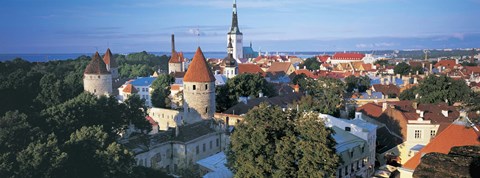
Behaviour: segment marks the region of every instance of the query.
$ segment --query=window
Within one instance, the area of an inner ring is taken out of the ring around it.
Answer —
[[[99,80],[100,79],[100,75],[98,75]]]
[[[216,147],[219,147],[219,139],[217,137],[216,142]]]
[[[208,107],[205,108],[205,113],[208,113]]]
[[[193,90],[196,90],[196,85],[193,85]]]
[[[212,149],[213,142],[211,140],[209,143],[210,149]]]
[[[94,89],[94,93],[96,93],[96,89]]]
[[[350,133],[351,129],[350,127],[349,127],[345,127],[345,131],[349,131]]]
[[[206,150],[206,145],[207,144],[203,143],[203,152],[207,151]]]
[[[420,139],[421,137],[421,130],[415,130],[414,133],[414,135],[416,139]]]
[[[435,137],[436,135],[436,130],[431,130],[430,133],[431,138]]]
[[[196,153],[198,156],[199,152],[199,146],[197,144],[196,149]]]
[[[205,90],[208,90],[208,84],[205,84]]]

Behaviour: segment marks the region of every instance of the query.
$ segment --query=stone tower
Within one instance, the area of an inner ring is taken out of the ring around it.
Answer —
[[[103,58],[103,60],[106,65],[107,70],[111,73],[112,77],[112,79],[117,79],[119,75],[118,70],[118,65],[112,54],[112,53],[109,48],[108,48]]]
[[[169,66],[169,74],[179,72],[184,72],[185,70],[183,62],[183,54],[181,53],[177,53],[175,50],[175,45],[174,34],[172,34],[171,37],[172,48],[171,57],[168,64]]]
[[[183,103],[184,111],[184,123],[189,124],[196,122],[206,119],[210,119],[213,118],[216,109],[215,104],[215,79],[213,74],[206,61],[202,51],[199,46],[188,69],[185,75],[183,80],[184,88],[184,105]]]
[[[227,51],[228,54],[226,58],[223,60],[222,65],[224,66],[223,73],[227,78],[231,78],[235,77],[238,73],[238,66],[236,61],[233,56],[233,47],[230,39],[228,44]]]
[[[226,42],[230,43],[230,39],[233,46],[233,56],[237,61],[238,64],[243,57],[243,35],[240,31],[238,26],[237,9],[236,4],[236,0],[234,0],[233,6],[232,21],[232,25],[230,31],[228,32],[227,39],[228,41]]]
[[[111,73],[107,70],[106,65],[102,59],[101,58],[98,52],[96,52],[89,64],[87,66],[84,72],[84,76],[83,80],[84,84],[84,90],[96,95],[97,96],[107,95],[111,95],[112,93],[112,77]]]

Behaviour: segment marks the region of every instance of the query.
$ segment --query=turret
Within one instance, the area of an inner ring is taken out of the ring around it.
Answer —
[[[107,70],[111,73],[112,77],[112,79],[114,79],[118,78],[119,75],[118,70],[118,64],[116,62],[110,49],[108,48],[103,58],[103,60],[106,65]]]
[[[89,92],[98,96],[107,95],[111,95],[112,93],[112,77],[111,73],[107,70],[106,65],[102,59],[101,58],[98,52],[96,52],[89,64],[87,66],[84,72],[84,76],[83,80],[84,84],[84,90]]]

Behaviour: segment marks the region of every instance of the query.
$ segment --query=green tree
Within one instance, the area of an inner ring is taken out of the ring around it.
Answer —
[[[398,64],[394,67],[394,73],[397,74],[404,75],[408,75],[411,71],[411,66],[404,62],[402,62]]]
[[[19,170],[17,174],[21,177],[30,177],[34,178],[39,177],[61,177],[63,170],[62,166],[65,162],[67,158],[67,154],[61,151],[57,140],[54,134],[50,134],[45,141],[41,140],[38,140],[30,143],[27,148],[18,153],[17,159],[19,167]]]
[[[341,81],[337,79],[331,78],[322,77],[317,80],[309,79],[308,78],[306,87],[304,89],[309,96],[302,97],[301,101],[294,102],[293,107],[296,107],[297,105],[304,106],[299,109],[306,111],[314,111],[326,114],[337,116],[339,115],[343,100],[345,89],[345,84]]]
[[[463,102],[467,101],[469,94],[471,90],[470,89],[463,80],[455,80],[445,75],[435,76],[436,75],[431,75],[420,81],[415,93],[419,95],[418,99],[419,103],[436,103],[448,101],[446,102],[451,105],[456,102]]]
[[[355,88],[356,89],[360,92],[364,92],[370,87],[370,83],[371,79],[367,76],[356,77],[353,75],[351,75],[345,78],[346,87],[346,91],[348,92],[352,92]]]
[[[173,76],[165,74],[161,74],[154,80],[151,86],[153,90],[151,99],[153,107],[165,108],[169,107],[170,101],[169,96],[171,92],[170,87],[171,89],[171,84],[173,84],[175,80]]]
[[[245,97],[252,96],[254,97],[259,96],[259,93],[263,93],[264,96],[271,97],[277,95],[274,88],[272,84],[268,83],[262,76],[254,74],[240,74],[228,80],[225,86],[219,87],[218,88],[216,100],[217,104],[217,112],[222,112],[227,109],[236,104],[237,104],[239,97]]]
[[[402,100],[414,100],[415,98],[416,93],[414,92],[418,89],[416,88],[418,87],[414,86],[411,88],[407,89],[400,93],[399,99]]]
[[[301,64],[300,65],[301,68],[305,68],[304,67],[309,70],[318,70],[320,67],[320,62],[314,57],[310,57],[312,58],[308,58]]]
[[[339,162],[338,156],[336,156],[334,147],[335,142],[331,136],[331,131],[325,127],[323,123],[318,121],[317,117],[300,114],[296,114],[290,111],[284,112],[279,107],[271,106],[263,103],[247,113],[243,122],[238,125],[235,132],[231,136],[230,150],[227,154],[228,165],[233,171],[236,177],[307,177],[311,176],[318,177],[333,177]]]
[[[134,160],[131,153],[120,145],[114,142],[112,142],[107,133],[103,132],[102,126],[93,126],[89,127],[83,127],[71,134],[70,139],[65,144],[65,151],[68,155],[65,165],[65,175],[62,177],[128,177],[133,171]]]

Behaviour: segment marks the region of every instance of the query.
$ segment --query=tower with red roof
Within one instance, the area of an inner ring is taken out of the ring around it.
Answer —
[[[108,48],[103,58],[103,60],[106,66],[106,68],[111,74],[113,79],[119,78],[117,77],[119,76],[118,69],[118,65],[115,60],[113,55],[110,49]]]
[[[184,89],[184,105],[183,103],[184,111],[184,120],[186,124],[190,124],[199,121],[213,118],[216,107],[215,106],[215,78],[210,68],[207,63],[202,51],[199,46],[196,52],[183,79]]]
[[[112,93],[112,76],[110,72],[108,71],[105,63],[101,58],[98,52],[96,52],[87,66],[84,72],[84,76],[83,80],[84,84],[84,90],[93,94],[97,96],[107,95],[111,95]]]

